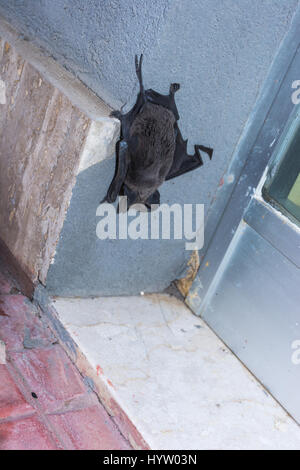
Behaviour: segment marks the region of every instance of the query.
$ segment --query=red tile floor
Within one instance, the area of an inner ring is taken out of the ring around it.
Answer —
[[[53,334],[40,318],[37,308],[24,296],[20,294],[14,282],[0,261],[0,338],[6,345],[6,364],[0,364],[0,450],[47,449],[84,449],[129,450],[130,446],[120,433],[115,424],[98,400],[96,395],[85,383],[82,377],[57,341]]]

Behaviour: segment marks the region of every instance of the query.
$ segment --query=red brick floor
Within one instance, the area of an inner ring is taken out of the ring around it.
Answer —
[[[47,449],[84,449],[129,450],[130,446],[120,433],[112,419],[98,400],[94,392],[89,388],[52,333],[39,317],[38,310],[28,299],[19,293],[13,281],[0,262],[0,339],[6,343],[7,363],[0,366],[0,450]]]

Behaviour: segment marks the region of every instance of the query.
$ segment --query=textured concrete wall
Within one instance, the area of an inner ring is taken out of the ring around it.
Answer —
[[[181,82],[182,87],[177,96],[181,126],[184,136],[189,138],[190,150],[195,142],[213,146],[215,150],[213,161],[196,171],[165,184],[162,189],[162,201],[172,203],[205,203],[206,217],[211,213],[215,219],[214,202],[219,183],[230,185],[234,183],[232,179],[223,177],[274,57],[285,34],[289,29],[293,14],[299,4],[298,0],[217,0],[129,1],[41,0],[0,0],[0,11],[22,30],[26,36],[38,42],[48,51],[111,105],[116,106],[122,103],[132,104],[137,90],[133,61],[134,53],[144,52],[144,74],[146,86],[165,93],[171,81]],[[64,241],[58,246],[57,270],[52,272],[57,284],[62,286],[63,280],[69,279],[66,292],[70,294],[76,272],[76,284],[82,287],[82,293],[134,293],[140,290],[162,290],[173,279],[182,275],[189,255],[184,249],[184,242],[110,243],[100,247],[94,239],[93,250],[87,242],[81,245],[80,262],[76,263],[65,243],[73,241],[72,229],[78,226],[77,239],[87,240],[87,231],[78,212],[71,207],[64,233]],[[97,169],[99,193],[103,194],[113,171],[113,162],[103,162],[103,169]],[[84,199],[92,195],[78,185],[78,195],[83,211],[85,204]],[[82,259],[91,267],[91,274],[80,278]],[[96,222],[89,220],[90,228]],[[112,279],[116,285],[112,290]],[[206,234],[208,240],[211,232]]]

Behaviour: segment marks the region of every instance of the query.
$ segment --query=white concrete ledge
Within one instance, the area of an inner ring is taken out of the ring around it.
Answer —
[[[285,411],[240,362],[200,318],[194,316],[185,305],[173,297],[165,295],[148,295],[139,297],[80,299],[70,299],[56,298],[53,304],[59,319],[77,345],[82,356],[77,365],[90,376],[108,409],[115,403],[124,411],[132,427],[136,429],[151,449],[159,450],[164,449],[300,449],[300,428]]]

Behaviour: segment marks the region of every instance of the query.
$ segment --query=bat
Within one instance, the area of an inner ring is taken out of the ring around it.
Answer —
[[[136,102],[132,109],[125,114],[117,110],[112,112],[111,116],[120,120],[121,126],[120,139],[116,145],[116,164],[114,176],[105,197],[102,202],[114,203],[118,195],[127,197],[127,208],[135,204],[142,204],[151,211],[151,205],[160,205],[160,194],[158,189],[164,182],[193,170],[203,165],[203,160],[199,151],[203,151],[212,159],[213,149],[200,145],[194,145],[195,152],[192,156],[187,153],[187,144],[188,140],[184,140],[178,125],[179,116],[175,100],[175,94],[181,86],[176,83],[171,83],[168,95],[163,95],[151,89],[145,90],[143,85],[142,70],[143,55],[138,58],[136,54],[135,59],[136,73],[140,88]]]

